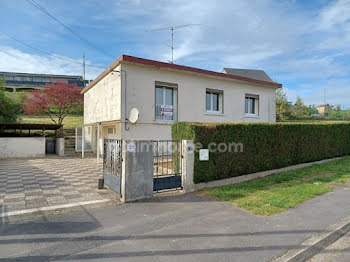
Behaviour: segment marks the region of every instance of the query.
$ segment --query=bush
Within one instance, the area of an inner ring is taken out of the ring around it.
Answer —
[[[6,96],[4,91],[1,89],[1,85],[0,87],[0,123],[11,123],[16,122],[17,117],[20,113],[20,109],[18,104],[17,104],[10,98]]]
[[[194,174],[194,182],[198,183],[244,175],[257,172],[275,169],[297,164],[304,163],[341,156],[350,155],[350,124],[343,123],[327,124],[307,124],[281,123],[277,124],[259,123],[250,124],[244,123],[240,124],[226,123],[212,123],[208,124],[179,122],[172,125],[172,133],[173,139],[180,139],[193,140],[196,144],[201,143],[204,148],[208,148],[209,143],[243,143],[243,152],[210,152],[209,161],[199,161],[199,157],[198,152],[195,152]]]

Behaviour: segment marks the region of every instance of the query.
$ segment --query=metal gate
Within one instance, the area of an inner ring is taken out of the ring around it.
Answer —
[[[153,165],[153,190],[157,192],[160,191],[174,189],[182,189],[182,145],[181,140],[160,140],[158,141],[153,141],[154,158]]]
[[[118,194],[121,196],[121,189],[122,167],[122,140],[116,139],[104,139],[103,156],[103,173],[104,183]]]

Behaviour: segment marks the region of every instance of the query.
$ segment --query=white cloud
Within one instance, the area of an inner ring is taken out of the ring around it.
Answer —
[[[315,29],[319,30],[321,34],[325,36],[316,46],[320,49],[332,49],[330,50],[341,49],[349,53],[348,48],[350,44],[350,0],[338,0],[330,2],[327,6],[320,10],[319,14],[315,21]]]
[[[150,5],[148,1],[137,1],[127,4],[123,1],[116,1],[116,17],[123,19],[127,17],[133,17],[134,21],[127,27],[129,31],[133,30],[138,31],[169,26],[187,24],[200,24],[200,26],[187,27],[175,31],[175,62],[184,63],[194,60],[193,56],[206,56],[207,61],[219,60],[236,67],[251,67],[256,66],[263,61],[277,55],[294,50],[296,41],[305,31],[308,23],[302,15],[295,15],[291,17],[289,8],[292,3],[266,0],[254,1],[248,1],[238,0],[233,2],[226,0],[218,2],[206,0],[198,1],[177,0],[173,1],[161,1],[156,5]],[[147,52],[150,57],[155,59],[168,60],[170,56],[170,49],[166,48],[164,42],[170,43],[170,31],[141,34],[144,39],[140,40],[145,42]],[[222,65],[217,64],[214,70],[221,70]]]
[[[284,84],[292,101],[299,93],[309,103],[319,103],[323,101],[323,88],[333,89],[339,97],[330,98],[332,102],[349,104],[344,97],[348,97],[350,77],[349,57],[350,53],[350,0],[318,1],[306,4],[302,1],[288,0],[279,1],[273,0],[223,0],[219,1],[205,0],[159,0],[156,4],[147,0],[116,0],[107,2],[94,0],[84,1],[90,6],[97,6],[92,15],[84,20],[83,28],[101,28],[100,37],[107,37],[110,45],[114,41],[112,49],[118,52],[164,61],[170,60],[171,52],[167,46],[171,41],[170,31],[147,32],[145,30],[185,24],[201,24],[197,26],[187,27],[175,31],[175,63],[221,71],[223,67],[256,68],[268,71],[273,78]],[[69,63],[53,58],[25,53],[18,50],[0,46],[0,70],[9,71],[46,72],[67,74],[82,74],[81,66]],[[90,78],[96,76],[101,70],[87,67],[87,73]],[[346,83],[330,83],[331,79],[344,78]],[[34,45],[47,50],[46,42],[41,45]],[[79,24],[75,21],[68,24],[72,26]],[[95,55],[94,60],[100,60]]]
[[[62,74],[69,75],[82,75],[83,70],[81,65],[66,61],[53,57],[44,56],[27,53],[13,48],[4,46],[0,46],[0,71],[35,73]],[[86,79],[94,79],[103,69],[94,68],[90,67],[86,67]],[[81,59],[74,59],[67,57],[63,57],[75,61],[82,63]],[[88,60],[87,63],[91,63]]]
[[[337,56],[312,56],[314,57],[298,58],[292,58],[284,61],[279,70],[283,71],[288,72],[291,77],[295,77],[313,79],[320,79],[318,78],[325,79],[332,78],[342,76],[349,76],[349,69],[345,67],[339,62],[336,60]]]
[[[337,30],[348,27],[350,23],[350,0],[335,0],[337,1],[333,1],[328,5],[320,11],[320,13],[319,17],[320,21],[319,25],[321,29],[328,30]]]
[[[316,91],[309,95],[304,95],[302,96],[305,103],[306,104],[323,104],[325,100],[325,92],[326,94],[326,103],[328,103],[332,105],[336,105],[339,104],[346,108],[350,108],[350,103],[348,98],[349,97],[344,94],[350,94],[350,85],[343,87],[336,87],[332,86],[325,89],[320,89]]]

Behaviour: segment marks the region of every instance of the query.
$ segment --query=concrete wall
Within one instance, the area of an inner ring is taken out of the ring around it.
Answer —
[[[122,122],[133,107],[137,107],[140,112],[138,124],[127,124],[128,130],[123,127],[121,129],[121,134],[123,139],[171,139],[171,123],[160,122],[155,120],[155,81],[177,84],[177,121],[184,121],[211,122],[275,122],[275,98],[276,100],[275,88],[265,87],[253,84],[249,84],[233,80],[190,73],[126,63],[124,63],[121,68],[126,71],[126,101],[124,101],[124,87],[125,81],[123,77],[122,100]],[[205,105],[206,101],[206,89],[213,89],[223,91],[223,113],[219,115],[213,115],[206,113]],[[259,95],[259,116],[250,117],[245,115],[245,94]],[[126,114],[124,114],[124,103],[126,103]]]
[[[111,72],[91,89],[84,94],[84,124],[89,124],[99,122],[120,120],[121,116],[121,78],[119,72]],[[120,70],[120,67],[118,67],[114,70]]]
[[[123,141],[123,159],[122,182],[122,202],[130,202],[141,199],[149,198],[153,196],[153,142],[149,141],[137,141],[133,142],[129,141]],[[128,143],[132,143],[136,146],[134,151],[130,151],[128,148]]]
[[[64,150],[65,146],[64,148],[65,143],[64,138],[56,138],[56,146],[55,150],[57,155],[62,157],[63,155],[64,157]]]
[[[45,157],[45,137],[0,137],[0,158],[30,158]]]

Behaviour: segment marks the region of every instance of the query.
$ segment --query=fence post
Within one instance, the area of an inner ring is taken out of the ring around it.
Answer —
[[[79,151],[78,150],[78,145],[77,147],[78,141],[78,127],[75,127],[75,152]]]
[[[192,140],[182,140],[182,155],[183,157],[182,162],[183,160],[182,169],[182,183],[183,191],[186,193],[193,192],[194,190],[194,182],[193,178],[194,174],[194,156],[195,146]]]
[[[126,159],[127,161],[126,152],[127,145],[126,144],[126,140],[122,140],[122,166],[121,183],[121,187],[120,191],[121,195],[121,202],[123,203],[127,202],[125,197],[126,191],[126,177],[128,172],[126,170]],[[105,152],[104,153],[105,155]]]
[[[97,144],[97,150],[95,151],[97,151],[96,155],[97,153],[97,163],[100,163],[100,123],[98,123],[97,126],[97,141],[96,146]],[[93,134],[93,132],[90,133]]]
[[[82,155],[81,155],[83,159],[84,157],[84,144],[85,140],[84,142],[85,138],[85,130],[83,129],[85,129],[83,125],[82,128],[82,143],[81,147],[82,151]]]

